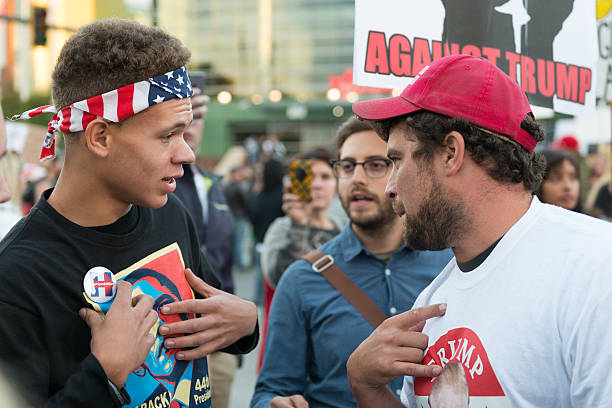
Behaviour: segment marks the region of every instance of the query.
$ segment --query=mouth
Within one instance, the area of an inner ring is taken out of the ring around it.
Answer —
[[[355,192],[350,196],[350,201],[356,203],[364,203],[373,202],[374,198],[370,195],[362,192]]]
[[[162,178],[161,180],[169,185],[169,186],[174,187],[176,184],[176,179],[180,178],[183,176],[184,172],[182,170],[181,172],[174,175]]]
[[[165,177],[167,178],[162,178],[162,182],[163,181],[168,184],[168,185],[173,186],[175,185],[176,181],[174,177]]]

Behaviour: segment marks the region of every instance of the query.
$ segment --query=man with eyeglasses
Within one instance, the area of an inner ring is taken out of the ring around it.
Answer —
[[[303,259],[295,262],[286,270],[277,287],[270,314],[264,362],[251,403],[251,408],[312,407],[346,407],[357,406],[347,380],[346,363],[350,354],[373,330],[372,326],[321,274],[314,272],[310,264]],[[384,193],[391,163],[386,157],[386,143],[382,141],[368,123],[352,117],[339,128],[336,139],[338,159],[332,161],[334,173],[338,180],[338,194],[350,221],[344,231],[321,247],[321,251],[332,256],[335,262],[348,276],[389,317],[410,309],[416,297],[442,269],[452,257],[451,251],[412,251],[403,244],[401,220],[394,212]],[[402,385],[401,378],[389,384],[399,394]]]

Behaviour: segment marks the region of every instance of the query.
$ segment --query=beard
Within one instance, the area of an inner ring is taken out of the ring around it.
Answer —
[[[345,197],[339,194],[341,203],[352,224],[370,235],[376,235],[379,233],[386,233],[390,227],[398,218],[397,214],[394,212],[391,201],[383,197],[382,199],[375,194],[363,189],[354,189]],[[371,198],[377,209],[374,213],[367,214],[357,211],[351,211],[350,207],[352,194],[358,191],[366,194]]]
[[[416,215],[405,215],[403,238],[407,246],[414,250],[431,250],[435,251],[450,248],[460,235],[469,225],[465,207],[459,200],[451,200],[448,194],[444,194],[440,185],[434,179],[428,195],[419,206]]]

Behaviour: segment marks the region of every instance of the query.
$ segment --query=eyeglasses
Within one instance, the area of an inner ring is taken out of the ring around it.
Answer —
[[[368,178],[380,178],[385,177],[388,172],[388,169],[392,162],[391,160],[383,158],[372,158],[374,159],[369,159],[362,162],[358,162],[348,159],[338,160],[340,159],[331,160],[330,162],[332,166],[334,175],[339,178],[349,178],[353,176],[357,165],[362,165],[365,173]]]

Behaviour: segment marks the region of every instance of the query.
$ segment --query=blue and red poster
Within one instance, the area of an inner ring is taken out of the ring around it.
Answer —
[[[211,408],[211,392],[206,358],[190,361],[176,360],[175,356],[181,349],[166,349],[163,344],[165,338],[157,333],[161,325],[191,318],[193,315],[164,315],[159,313],[158,321],[150,330],[157,338],[145,361],[140,367],[129,375],[125,387],[131,398],[130,407],[136,408],[151,407],[164,407],[177,408],[182,407]],[[122,271],[115,274],[116,281],[125,280],[133,285],[133,297],[143,293],[154,298],[153,309],[157,311],[165,304],[185,300],[194,299],[194,294],[184,275],[185,268],[180,248],[175,243],[152,254]],[[95,303],[85,297],[99,313],[106,313],[113,302]]]

